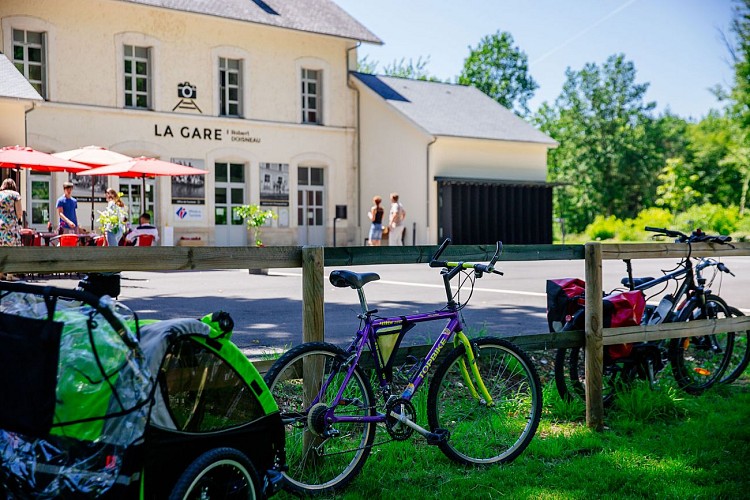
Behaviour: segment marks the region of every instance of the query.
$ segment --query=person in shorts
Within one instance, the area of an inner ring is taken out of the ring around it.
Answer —
[[[74,185],[70,182],[64,182],[63,185],[64,195],[57,199],[56,205],[59,218],[59,234],[74,234],[78,233],[78,224],[76,211],[77,209],[77,200],[72,197],[72,193]]]

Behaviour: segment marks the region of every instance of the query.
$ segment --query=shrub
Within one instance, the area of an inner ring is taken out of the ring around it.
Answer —
[[[622,222],[613,215],[606,217],[598,215],[590,225],[586,228],[585,232],[591,240],[605,240],[614,238],[622,224]]]
[[[706,233],[730,234],[735,231],[740,218],[738,208],[734,206],[724,207],[720,205],[708,203],[691,207],[683,213],[678,214],[675,221],[678,229],[687,233],[697,228],[701,228]]]

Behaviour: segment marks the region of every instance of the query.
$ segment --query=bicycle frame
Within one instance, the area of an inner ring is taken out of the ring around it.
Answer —
[[[459,316],[460,308],[453,298],[450,281],[459,272],[466,268],[462,262],[449,263],[450,268],[442,272],[447,300],[446,309],[426,313],[373,319],[372,315],[378,310],[369,310],[362,287],[357,289],[362,313],[357,316],[365,323],[358,331],[353,341],[346,350],[348,357],[345,363],[349,365],[344,381],[325,416],[330,423],[343,422],[384,422],[389,415],[380,413],[376,415],[355,416],[337,415],[333,412],[342,401],[344,392],[365,350],[369,346],[380,387],[391,399],[390,388],[394,356],[390,355],[386,361],[377,342],[378,332],[400,331],[391,352],[397,351],[403,338],[412,327],[420,323],[447,320],[446,325],[427,354],[421,362],[419,369],[410,379],[400,398],[410,400],[423,383],[427,374],[447,343],[453,338],[454,349],[463,344],[466,358],[461,360],[460,367],[463,377],[472,396],[478,399],[483,399],[488,406],[492,406],[493,402],[477,368],[472,347],[463,330]],[[317,404],[334,377],[335,371],[322,385],[312,404]],[[497,260],[501,247],[499,243],[493,262]]]

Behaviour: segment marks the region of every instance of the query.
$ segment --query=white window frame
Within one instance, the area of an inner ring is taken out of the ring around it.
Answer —
[[[332,70],[330,64],[326,61],[322,59],[314,57],[304,57],[295,60],[297,78],[296,93],[295,97],[297,102],[297,119],[301,124],[320,125],[324,125],[329,121],[330,113],[330,90],[331,86],[330,81]],[[313,122],[306,121],[306,113],[305,98],[307,94],[303,90],[303,85],[305,81],[303,70],[311,70],[318,71],[317,108],[317,121]]]
[[[55,100],[57,96],[55,87],[50,84],[51,78],[55,73],[56,49],[56,28],[50,23],[41,19],[24,16],[9,16],[1,19],[0,24],[2,28],[3,38],[2,43],[9,58],[13,63],[13,30],[30,31],[44,34],[44,65],[43,69],[44,77],[44,81],[42,85],[45,93],[40,93],[45,100],[50,101]]]
[[[13,63],[43,98],[47,95],[46,58],[46,33],[29,30],[25,30],[13,28],[12,36],[13,40],[12,53]],[[31,61],[29,55],[29,51],[33,49],[37,49],[41,52],[40,61]],[[33,67],[39,67],[40,79],[32,79],[30,74]],[[29,42],[29,34],[34,34],[39,35],[40,42]],[[23,54],[21,59],[16,59],[16,48],[20,46],[22,48]],[[16,33],[22,34],[24,40],[17,40]]]
[[[240,91],[241,113],[239,117],[244,118],[248,118],[252,109],[250,90],[250,69],[254,64],[254,60],[251,54],[245,50],[237,47],[229,46],[219,46],[212,49],[211,56],[213,63],[213,77],[212,77],[214,97],[214,115],[227,118],[235,118],[235,116],[223,114],[222,108],[220,72],[220,59],[232,59],[241,61],[240,76]]]
[[[151,47],[123,44],[123,66],[130,62],[131,71],[127,72],[123,67],[124,89],[124,107],[131,109],[148,110],[153,109],[152,92],[152,79],[153,69],[151,61],[151,55],[152,51]],[[145,75],[137,72],[136,69],[139,64],[145,64]],[[138,90],[138,85],[141,80],[145,80],[145,90]],[[138,105],[139,98],[145,97],[145,106]],[[128,89],[127,82],[130,82],[130,89]],[[145,55],[139,54],[139,52],[145,52]],[[130,103],[128,103],[128,97],[130,97]]]
[[[219,100],[220,104],[219,115],[226,117],[243,117],[243,79],[242,77],[244,64],[242,59],[219,57]],[[232,89],[236,90],[237,99],[230,99],[229,93]],[[231,74],[236,76],[236,83],[233,84],[229,82]],[[237,108],[236,113],[231,113],[229,109],[234,104]],[[231,68],[229,63],[236,63],[236,68]],[[224,77],[224,81],[222,85],[222,74]]]
[[[159,56],[161,52],[162,42],[158,39],[141,33],[127,32],[114,35],[114,59],[117,72],[116,77],[116,106],[127,110],[140,111],[171,109],[172,103],[161,107],[159,77]],[[125,90],[124,49],[126,45],[149,48],[149,108],[143,108],[129,107],[125,105]]]
[[[302,68],[300,77],[301,79],[301,110],[302,108],[301,119],[303,124],[314,124],[319,125],[323,123],[323,71],[316,69]],[[308,105],[311,99],[315,100],[315,106]],[[310,91],[311,85],[315,85],[315,91]],[[314,118],[309,117],[314,113]]]

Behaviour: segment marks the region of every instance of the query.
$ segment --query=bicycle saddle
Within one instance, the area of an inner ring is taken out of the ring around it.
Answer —
[[[639,278],[633,278],[633,286],[639,286],[650,281],[652,281],[655,279],[652,277],[643,277]],[[621,279],[621,284],[627,286],[629,286],[629,278],[625,277]]]
[[[334,287],[350,287],[354,289],[362,288],[364,285],[372,281],[379,280],[380,276],[376,273],[371,272],[361,273],[357,273],[345,270],[335,270],[330,273],[329,280]]]

